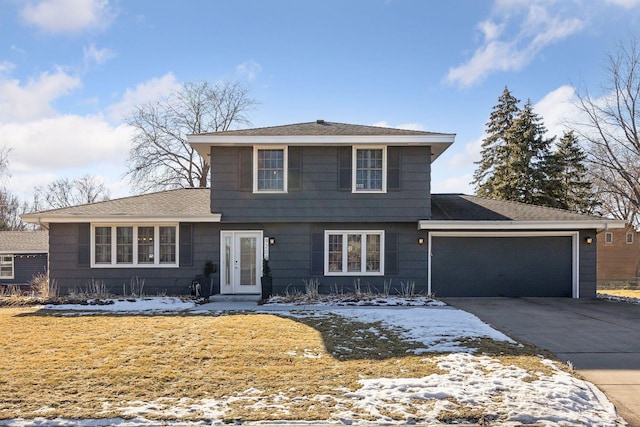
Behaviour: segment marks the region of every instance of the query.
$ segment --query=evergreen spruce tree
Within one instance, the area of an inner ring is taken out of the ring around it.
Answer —
[[[506,132],[512,125],[515,118],[519,114],[519,109],[518,105],[520,101],[511,94],[507,87],[505,87],[503,93],[498,99],[498,104],[494,106],[490,116],[489,121],[486,125],[486,131],[487,137],[483,140],[481,154],[481,160],[475,163],[479,166],[474,173],[472,184],[475,186],[475,195],[492,198],[500,198],[495,189],[496,185],[495,169],[497,165],[504,163],[506,154],[504,147],[506,142],[505,137]]]
[[[487,137],[483,142],[480,161],[472,182],[475,186],[476,195],[495,199],[515,201],[543,206],[557,206],[556,200],[550,189],[553,185],[549,183],[549,177],[558,176],[551,170],[555,165],[556,158],[551,156],[551,147],[555,138],[545,138],[546,129],[540,116],[533,112],[532,101],[528,101],[521,110],[518,106],[519,101],[505,88],[487,123]]]
[[[497,189],[502,199],[543,206],[551,206],[555,204],[548,191],[547,178],[549,174],[549,169],[550,148],[555,138],[547,139],[544,135],[547,131],[540,117],[534,111],[529,99],[506,133],[506,143],[505,147],[507,162],[497,167],[505,171],[496,175],[500,177]]]
[[[564,133],[563,137],[558,142],[556,150],[549,158],[549,176],[547,182],[549,195],[555,200],[555,207],[582,213],[592,213],[598,205],[591,182],[588,178],[586,166],[587,155],[580,146],[578,140],[572,130]]]

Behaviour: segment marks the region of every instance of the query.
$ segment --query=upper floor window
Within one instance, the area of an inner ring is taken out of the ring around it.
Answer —
[[[605,236],[604,243],[607,244],[612,244],[613,242],[613,233],[609,232],[605,232]]]
[[[631,244],[633,243],[633,239],[634,237],[633,233],[630,232],[626,234],[626,242],[627,244]]]
[[[177,253],[178,246],[177,225],[146,225],[142,226],[130,225],[101,225],[93,227],[92,236],[92,267],[161,266],[178,266]]]
[[[11,253],[6,255],[0,255],[0,279],[14,279],[14,257]]]
[[[352,187],[354,192],[386,192],[386,164],[387,160],[386,152],[386,148],[360,147],[354,147],[353,152],[353,183]]]
[[[287,151],[286,147],[272,147],[260,148],[254,147],[254,192],[287,192]]]

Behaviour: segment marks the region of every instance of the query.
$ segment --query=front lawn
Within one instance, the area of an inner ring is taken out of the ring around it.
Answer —
[[[135,419],[141,422],[247,422],[268,420],[387,423],[426,422],[531,422],[550,420],[584,424],[615,425],[615,415],[594,387],[579,380],[531,347],[483,338],[456,339],[433,353],[444,340],[439,338],[432,343],[412,338],[412,331],[375,318],[380,309],[349,309],[341,311],[262,313],[189,313],[154,315],[137,314],[67,315],[73,313],[25,308],[4,308],[0,310],[0,422],[19,425],[17,419],[62,419],[62,424],[75,420],[103,419],[105,424],[113,424],[115,419]],[[422,313],[455,312],[448,309],[390,308],[380,319],[410,315],[425,334],[436,321],[414,319]],[[485,354],[469,355],[469,347],[478,349]]]

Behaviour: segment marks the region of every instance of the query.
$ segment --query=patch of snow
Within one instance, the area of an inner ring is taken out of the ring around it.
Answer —
[[[608,294],[604,294],[598,293],[597,296],[600,299],[606,300],[614,302],[623,302],[633,304],[640,304],[640,298],[626,297],[612,295]]]
[[[121,314],[134,313],[145,313],[176,312],[185,311],[193,308],[195,304],[193,300],[184,300],[180,298],[172,297],[145,297],[141,298],[115,298],[95,300],[88,300],[86,305],[82,304],[65,304],[57,305],[53,304],[45,305],[44,308],[48,310],[56,310],[68,312],[65,315],[80,315],[89,313],[94,314],[98,312],[112,313],[116,312]]]
[[[389,378],[361,379],[357,390],[339,389],[336,396],[325,395],[309,396],[299,395],[294,389],[287,391],[295,397],[281,393],[268,397],[253,387],[222,399],[179,399],[163,398],[150,402],[123,402],[105,407],[105,411],[116,410],[125,418],[76,420],[46,418],[2,420],[2,424],[13,427],[58,426],[81,426],[98,427],[112,425],[121,427],[161,425],[222,425],[231,408],[239,403],[272,414],[287,414],[289,406],[311,401],[334,406],[335,410],[330,419],[319,421],[266,421],[242,424],[267,425],[271,424],[292,425],[348,424],[370,425],[441,424],[437,417],[447,411],[455,411],[459,404],[489,417],[490,425],[507,427],[538,423],[548,426],[591,425],[615,427],[624,423],[604,394],[591,384],[560,370],[549,360],[541,359],[543,363],[553,367],[554,374],[547,376],[540,373],[534,378],[522,368],[503,365],[499,360],[487,356],[468,354],[469,349],[460,345],[460,340],[467,338],[487,338],[511,343],[515,342],[469,313],[439,304],[431,307],[425,299],[417,306],[403,306],[388,300],[386,306],[320,304],[303,308],[272,305],[268,311],[255,306],[255,312],[275,312],[283,316],[298,317],[336,315],[364,323],[380,323],[406,340],[419,343],[423,348],[416,352],[444,352],[449,354],[436,357],[437,366],[443,372],[420,378]],[[62,310],[66,313],[164,313],[189,311],[191,315],[219,313],[211,304],[196,308],[194,301],[184,301],[178,298],[143,298],[132,301],[120,299],[106,305],[75,305],[45,306],[50,310]],[[310,349],[300,351],[291,350],[291,356],[315,358],[321,353]],[[382,337],[387,332],[372,324],[366,331]],[[210,421],[181,421],[195,413]],[[339,348],[346,352],[353,349]],[[46,416],[46,407],[41,414]]]
[[[367,323],[381,322],[399,333],[404,339],[424,344],[426,348],[417,350],[417,353],[428,352],[461,352],[474,350],[461,345],[460,340],[467,338],[488,338],[499,341],[505,341],[516,345],[515,341],[498,331],[492,328],[472,314],[452,308],[417,308],[408,307],[397,309],[339,309],[333,313]]]

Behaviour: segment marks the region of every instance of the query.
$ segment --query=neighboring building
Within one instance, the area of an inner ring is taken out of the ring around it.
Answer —
[[[597,244],[598,252],[597,272],[598,282],[598,288],[603,289],[632,286],[637,287],[640,282],[640,234],[631,226],[627,224],[624,228],[618,229],[606,230],[598,234]]]
[[[0,286],[5,285],[25,285],[30,283],[34,276],[47,272],[48,234],[46,231],[2,231],[0,234]]]
[[[210,288],[217,294],[261,294],[262,259],[268,259],[271,268],[274,294],[303,289],[305,280],[318,279],[321,292],[349,291],[357,284],[380,290],[389,285],[393,290],[413,283],[416,292],[447,296],[534,296],[595,297],[596,282],[596,245],[590,243],[599,231],[623,226],[620,221],[515,203],[461,195],[430,195],[431,165],[454,141],[455,135],[316,121],[311,123],[193,135],[188,139],[201,155],[211,159],[212,189],[182,189],[24,215],[22,219],[50,227],[50,274],[64,291],[99,279],[116,292],[133,279],[145,279],[145,292],[186,293],[193,277],[202,274],[207,260],[215,264]]]

